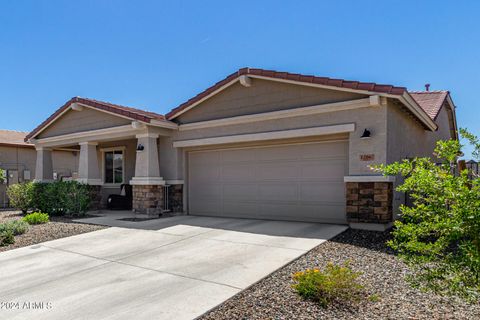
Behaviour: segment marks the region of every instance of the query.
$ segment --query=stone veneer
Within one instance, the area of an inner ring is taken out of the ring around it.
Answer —
[[[162,213],[164,205],[164,187],[161,185],[133,185],[132,188],[133,194],[132,209],[134,213],[153,215],[158,215]]]
[[[90,207],[89,209],[93,211],[103,209],[102,196],[102,187],[98,185],[90,185],[88,186],[89,190],[91,203],[90,201]]]
[[[353,223],[374,223],[385,224],[393,221],[393,210],[392,206],[393,194],[393,182],[346,182],[346,209],[348,222]]]
[[[183,212],[183,187],[182,183],[177,185],[170,185],[169,189],[168,190],[168,198],[169,210],[170,208],[172,212]]]

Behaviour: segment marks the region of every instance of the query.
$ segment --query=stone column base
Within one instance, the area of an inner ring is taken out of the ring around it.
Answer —
[[[152,216],[157,216],[162,213],[164,205],[164,186],[160,185],[133,185],[132,190],[133,194],[132,209],[134,213],[151,215]]]
[[[393,221],[393,209],[392,205],[393,195],[393,182],[346,182],[346,203],[347,219],[349,223],[364,223],[387,224]]]
[[[173,212],[183,212],[183,184],[179,184],[175,185],[170,185],[168,191],[168,199],[169,209]]]
[[[89,211],[95,211],[103,209],[102,196],[102,187],[99,185],[88,185],[89,190],[90,194],[90,201],[91,199]]]

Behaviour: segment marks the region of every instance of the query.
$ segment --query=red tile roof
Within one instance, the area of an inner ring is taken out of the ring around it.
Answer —
[[[170,119],[183,110],[189,107],[233,80],[242,75],[253,75],[277,79],[283,79],[307,83],[311,83],[329,86],[380,93],[384,93],[396,95],[401,95],[408,90],[404,87],[400,87],[389,85],[355,81],[340,79],[335,79],[324,77],[319,77],[311,75],[307,75],[269,70],[250,68],[243,68],[228,76],[182,104],[170,111],[166,116],[167,119]]]
[[[413,91],[409,92],[412,97],[429,116],[433,120],[435,120],[437,116],[449,93],[448,91]]]
[[[49,117],[26,136],[25,139],[27,140],[34,136],[42,129],[46,126],[54,119],[67,109],[72,103],[79,103],[101,110],[110,112],[127,117],[132,119],[149,123],[153,120],[165,121],[165,117],[163,115],[143,110],[100,101],[92,99],[77,97],[73,97]]]
[[[25,142],[24,140],[28,133],[27,132],[23,132],[8,130],[0,130],[0,146],[10,146],[31,147],[31,148],[35,147],[31,144]]]

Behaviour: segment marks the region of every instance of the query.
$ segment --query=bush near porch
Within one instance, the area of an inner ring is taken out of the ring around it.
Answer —
[[[88,210],[91,202],[90,193],[90,186],[74,181],[59,181],[49,183],[31,182],[13,185],[7,189],[7,193],[11,201],[12,206],[21,210],[25,213],[29,210],[36,210],[53,215],[84,215]]]

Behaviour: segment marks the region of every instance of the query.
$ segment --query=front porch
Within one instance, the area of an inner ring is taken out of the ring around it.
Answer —
[[[109,207],[108,199],[110,195],[125,195],[120,188],[125,185],[130,185],[132,190],[130,199],[132,211],[136,214],[145,214],[151,216],[157,216],[166,212],[183,212],[183,181],[178,179],[165,180],[161,173],[161,146],[170,146],[168,133],[156,128],[149,127],[134,121],[131,125],[123,126],[121,131],[118,127],[43,138],[35,140],[37,156],[35,180],[45,182],[57,180],[75,180],[92,186],[93,210],[100,210]],[[58,176],[53,173],[52,150],[68,150],[75,154],[77,158],[76,170],[69,175]],[[173,163],[168,163],[165,156],[164,170],[168,172]]]

